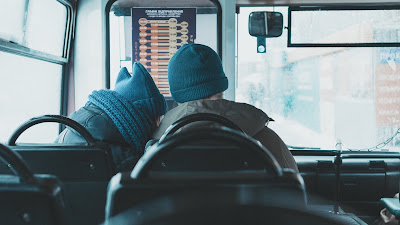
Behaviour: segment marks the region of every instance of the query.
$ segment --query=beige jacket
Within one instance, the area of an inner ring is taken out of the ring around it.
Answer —
[[[238,103],[222,99],[216,100],[205,100],[201,99],[180,104],[175,108],[169,111],[162,120],[160,126],[152,133],[152,138],[159,139],[167,128],[173,123],[181,118],[191,114],[200,113],[212,113],[222,115],[236,124],[248,135],[260,141],[272,154],[276,159],[282,168],[289,168],[298,172],[298,167],[292,155],[283,141],[275,132],[266,126],[266,124],[270,118],[261,110],[251,105],[243,103]]]

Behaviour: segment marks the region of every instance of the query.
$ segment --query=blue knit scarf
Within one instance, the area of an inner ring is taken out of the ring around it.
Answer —
[[[108,90],[100,90],[98,91],[94,91],[89,97],[89,101],[87,104],[91,103],[97,106],[103,110],[112,120],[124,138],[126,142],[131,145],[136,147],[138,151],[143,151],[146,143],[148,140],[154,127],[154,122],[144,110],[140,101],[136,102],[131,102],[117,92]]]

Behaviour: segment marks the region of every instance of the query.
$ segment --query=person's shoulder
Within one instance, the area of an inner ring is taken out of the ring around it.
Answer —
[[[247,103],[234,101],[224,99],[220,99],[216,101],[219,101],[225,104],[232,105],[234,107],[244,108],[244,109],[257,111],[257,112],[265,114],[266,113],[262,110],[252,105]]]
[[[72,119],[76,121],[84,126],[86,126],[90,123],[94,123],[99,120],[105,122],[103,121],[107,121],[111,120],[109,118],[104,111],[97,106],[93,104],[89,104],[82,107],[73,113],[69,116]]]
[[[159,139],[167,128],[173,123],[179,119],[183,117],[188,114],[188,102],[184,102],[186,103],[180,103],[174,108],[168,111],[163,117],[161,121],[159,126],[154,130],[151,137],[157,139]]]
[[[99,107],[93,104],[87,104],[72,114],[71,114],[70,118],[76,121],[86,128],[93,136],[95,138],[99,140],[110,141],[120,141],[122,138],[120,133],[110,117]],[[71,131],[76,134],[76,131],[72,130]]]
[[[239,103],[223,99],[210,100],[204,99],[193,101],[188,103],[188,111],[191,113],[212,113],[220,115],[230,120],[236,124],[244,131],[249,135],[253,135],[263,128],[269,120],[269,118],[266,113],[259,109],[251,105],[244,103]]]
[[[233,113],[238,112],[245,112],[245,113],[255,117],[256,118],[262,118],[262,120],[268,120],[270,117],[262,110],[254,106],[247,103],[239,102],[223,99],[219,99],[217,100],[207,100],[206,104],[211,104],[215,106],[216,107],[224,108],[229,112]],[[210,102],[210,101],[214,101],[215,102]]]

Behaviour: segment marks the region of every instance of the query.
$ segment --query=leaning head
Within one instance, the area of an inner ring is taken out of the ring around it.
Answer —
[[[166,113],[167,108],[165,99],[156,86],[151,76],[141,63],[135,63],[133,66],[133,75],[131,75],[125,67],[119,72],[114,91],[106,90],[94,91],[89,97],[89,102],[98,106],[110,117],[124,138],[126,142],[137,147],[138,150],[142,150],[156,126],[160,117]]]
[[[199,44],[185,44],[180,48],[170,60],[168,68],[168,78],[172,97],[176,102],[181,103],[213,96],[224,91],[228,88],[228,80],[224,73],[221,61],[216,52],[207,46]]]
[[[165,98],[159,91],[151,76],[143,65],[136,61],[133,66],[133,71],[132,76],[125,67],[121,69],[120,73],[118,75],[115,86],[114,91],[118,93],[135,106],[135,108],[141,108],[145,113],[153,118],[156,118],[164,115],[167,109],[166,104]]]

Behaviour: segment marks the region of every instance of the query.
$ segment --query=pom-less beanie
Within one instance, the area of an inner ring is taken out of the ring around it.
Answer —
[[[172,98],[177,102],[181,103],[208,97],[224,91],[228,88],[228,81],[223,70],[222,64],[220,59],[216,52],[209,47],[204,45],[190,43],[182,46],[171,59],[168,66],[168,77]]]
[[[127,143],[137,148],[137,150],[142,151],[144,147],[155,127],[155,119],[165,114],[167,109],[165,98],[161,94],[155,84],[151,76],[145,68],[139,63],[135,63],[133,67],[133,75],[131,76],[125,67],[120,70],[116,82],[114,91],[108,90],[103,90],[95,91],[90,95],[88,104],[92,103],[102,109],[112,120]]]

